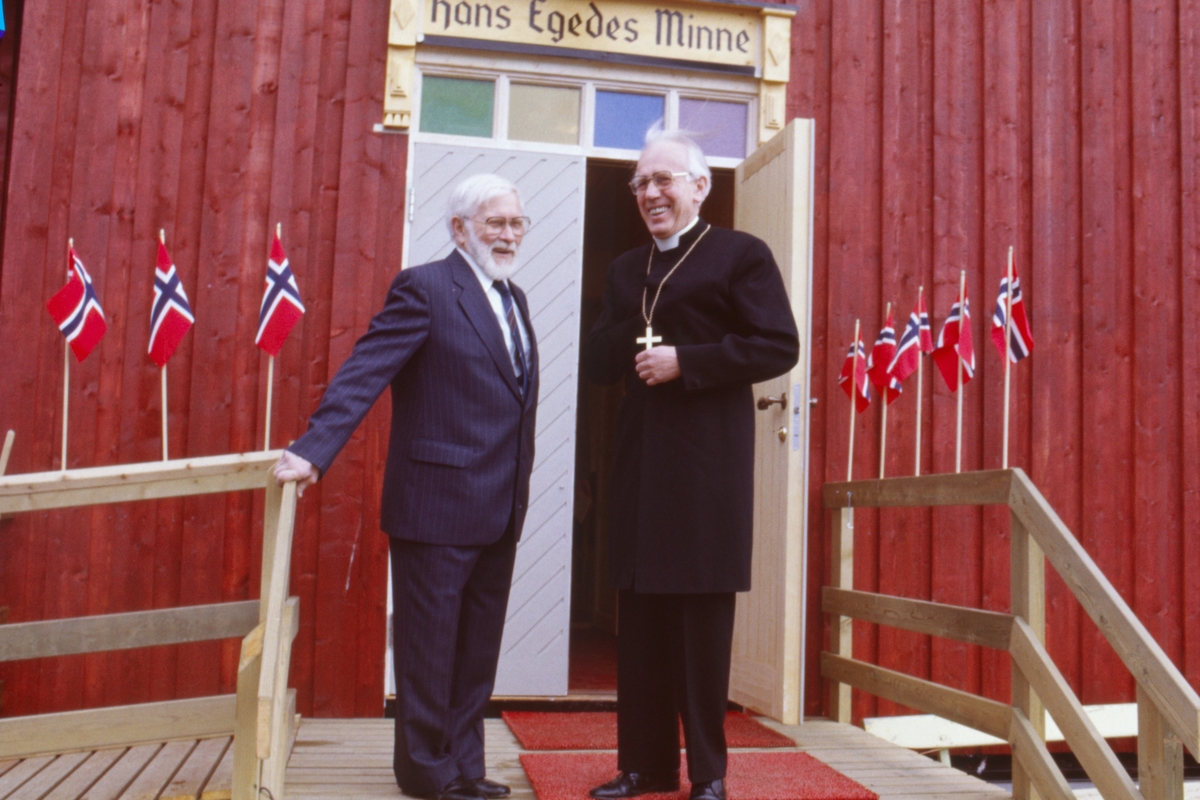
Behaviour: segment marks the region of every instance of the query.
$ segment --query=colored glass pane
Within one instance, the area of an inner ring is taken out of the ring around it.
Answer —
[[[645,134],[653,124],[662,120],[664,113],[664,98],[660,96],[603,91],[596,91],[595,122],[593,144],[598,147],[618,148],[638,151],[643,147]]]
[[[741,103],[681,98],[679,105],[679,128],[690,132],[707,156],[742,158],[746,157],[746,141],[748,104]]]
[[[420,130],[424,132],[483,137],[491,137],[493,124],[494,82],[488,81],[427,76],[422,80]]]
[[[509,122],[508,138],[512,140],[566,144],[577,144],[579,140],[579,128],[581,92],[578,88],[543,86],[524,84],[511,84],[510,91]]]

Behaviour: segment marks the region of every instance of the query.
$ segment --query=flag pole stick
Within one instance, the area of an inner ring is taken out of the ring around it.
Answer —
[[[63,395],[63,415],[60,469],[65,472],[68,468],[67,461],[68,427],[69,397],[69,366],[70,344],[64,338],[64,372]],[[69,250],[73,248],[73,238],[68,238],[68,244]],[[68,263],[67,277],[69,282],[71,275],[71,267]]]
[[[161,408],[162,418],[161,423],[162,453],[163,461],[168,461],[168,411],[167,378],[167,367],[164,363],[160,370],[161,386]],[[160,229],[159,235],[160,243],[165,246],[165,229]]]
[[[273,400],[273,377],[275,356],[269,356],[268,373],[268,380],[266,406],[265,433],[264,440],[264,451],[270,451],[271,417],[271,412]],[[277,222],[275,229],[275,234],[276,238],[281,238],[281,222]]]
[[[957,402],[956,451],[956,473],[961,473],[962,430],[963,408],[963,366],[961,354],[958,352],[956,344],[957,364],[957,389],[958,393]],[[961,343],[965,321],[965,285],[966,277],[965,270],[962,270],[960,280],[959,309],[960,315],[958,341]]]
[[[272,394],[273,390],[273,376],[275,357],[270,355],[268,366],[268,380],[266,406],[265,435],[264,438],[264,451],[270,451],[271,419]]]
[[[1005,339],[1004,372],[1004,413],[1002,459],[1002,469],[1008,469],[1010,406],[1011,343],[1014,247],[1010,245],[1008,249],[1007,262],[1006,301],[1006,318],[1004,334]]]
[[[882,412],[881,421],[881,435],[879,476],[881,480],[885,477],[885,459],[887,432],[888,388],[886,383],[881,393]],[[891,304],[889,301],[885,315],[885,321],[891,312]]]
[[[7,466],[10,456],[15,435],[15,431],[11,429],[7,431],[2,448],[0,448],[0,477],[5,474]]]
[[[922,390],[923,354],[920,344],[920,318],[918,317],[917,375],[916,428],[915,464],[914,476],[920,476],[921,450],[921,433],[923,397]],[[918,309],[922,308],[923,292],[923,284],[919,289]]]
[[[850,376],[851,387],[850,398],[850,418],[847,475],[847,482],[852,480],[854,442],[855,427],[854,427],[857,399],[855,395],[858,391],[857,378],[858,345],[860,333],[860,320],[856,320],[855,333],[852,342],[852,368]]]

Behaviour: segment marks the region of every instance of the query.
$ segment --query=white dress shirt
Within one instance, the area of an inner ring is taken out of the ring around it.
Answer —
[[[461,248],[456,248],[466,261],[478,278],[486,296],[496,316],[515,371],[518,367],[510,329],[504,310],[502,296],[493,284],[493,279],[488,276],[466,251]],[[514,295],[515,316],[522,340],[523,350],[528,361],[530,357],[530,338],[519,308],[516,304]],[[522,372],[526,367],[522,366]]]

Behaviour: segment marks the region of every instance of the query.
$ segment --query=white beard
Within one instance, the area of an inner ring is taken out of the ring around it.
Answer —
[[[497,264],[492,252],[492,248],[473,235],[468,235],[465,248],[472,258],[487,276],[494,281],[499,280],[507,280],[514,274],[519,264],[516,254],[516,246],[513,247],[513,259],[508,265]]]

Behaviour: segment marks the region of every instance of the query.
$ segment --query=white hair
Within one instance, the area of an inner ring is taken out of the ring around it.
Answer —
[[[705,177],[711,185],[712,174],[702,149],[694,140],[692,132],[683,129],[668,131],[663,130],[660,122],[656,122],[647,132],[645,136],[645,146],[642,151],[643,155],[652,145],[663,143],[679,145],[685,148],[687,152],[687,168],[693,178]]]
[[[470,219],[481,207],[497,197],[509,194],[515,195],[520,202],[519,190],[512,182],[498,175],[492,174],[478,174],[465,179],[454,188],[447,202],[445,222],[453,237],[454,232],[453,221],[456,217],[465,220]]]

